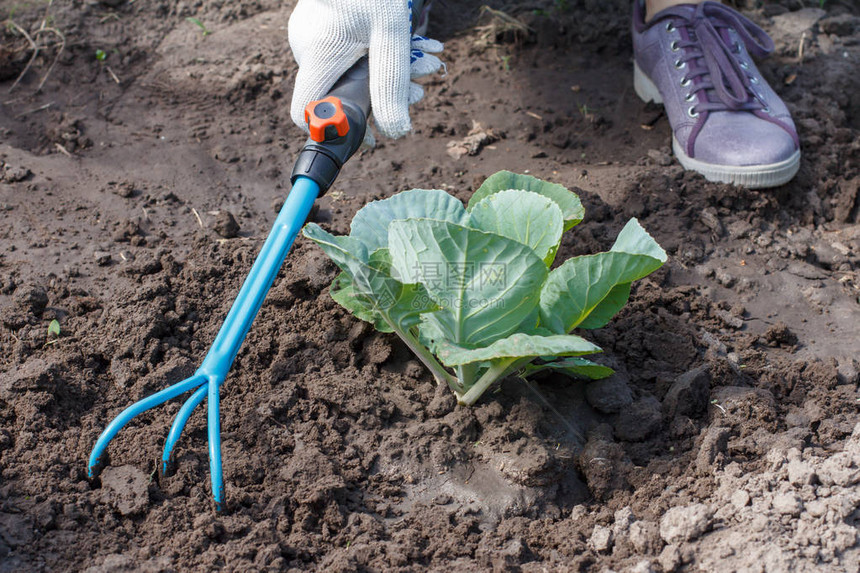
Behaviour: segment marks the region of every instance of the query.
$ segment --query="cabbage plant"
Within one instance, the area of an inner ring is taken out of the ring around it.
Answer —
[[[379,331],[398,335],[439,381],[448,385],[462,405],[471,405],[496,382],[515,373],[525,377],[549,369],[578,379],[600,379],[613,374],[612,369],[581,357],[601,352],[601,348],[572,332],[603,327],[627,303],[633,282],[657,270],[666,260],[666,253],[634,218],[623,228],[609,252],[571,258],[552,269],[562,235],[583,220],[584,211],[578,196],[560,185],[508,172],[500,172],[488,178],[472,197],[467,207],[443,190],[413,189],[365,206],[354,216],[349,236],[334,236],[312,222],[304,228],[304,235],[317,243],[342,271],[329,289],[333,299],[360,319],[370,322]]]

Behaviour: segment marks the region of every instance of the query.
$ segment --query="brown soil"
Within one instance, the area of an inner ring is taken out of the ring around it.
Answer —
[[[326,291],[335,270],[307,240],[297,241],[222,390],[223,449],[230,514],[214,516],[210,500],[205,417],[196,413],[179,444],[176,475],[164,479],[155,470],[177,402],[152,411],[127,427],[110,446],[111,468],[94,484],[86,479],[86,458],[104,424],[130,403],[189,374],[202,359],[269,228],[303,138],[289,120],[288,105],[294,70],[284,31],[293,2],[266,0],[216,2],[55,0],[47,23],[65,35],[65,47],[40,92],[35,91],[57,54],[57,35],[39,35],[45,48],[15,91],[8,91],[30,56],[27,43],[5,26],[0,34],[0,557],[0,571],[208,571],[212,570],[437,571],[857,571],[860,465],[858,352],[860,239],[860,16],[852,0],[820,2],[780,1],[749,13],[774,35],[778,52],[763,64],[764,73],[787,101],[799,125],[805,157],[797,179],[779,190],[756,192],[711,183],[681,170],[670,155],[668,123],[657,108],[643,105],[632,92],[628,0],[491,4],[521,17],[532,33],[488,29],[478,1],[440,2],[430,35],[445,40],[449,75],[433,80],[414,112],[416,135],[363,153],[348,165],[314,217],[341,234],[362,204],[411,187],[441,187],[465,199],[484,177],[504,167],[579,188],[588,218],[565,241],[559,258],[606,249],[629,216],[637,216],[672,256],[664,269],[635,287],[631,304],[611,325],[592,334],[618,375],[588,386],[550,377],[530,386],[511,379],[470,409],[459,407],[395,338],[374,333],[335,304]],[[451,159],[447,144],[466,138],[475,120],[500,138],[472,156]],[[11,17],[23,29],[38,30],[46,6],[21,5]],[[53,318],[62,325],[59,339],[47,333]],[[212,33],[206,36],[187,17],[197,17]]]

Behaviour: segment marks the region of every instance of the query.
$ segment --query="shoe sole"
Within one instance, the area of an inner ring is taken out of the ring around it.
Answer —
[[[688,156],[673,134],[673,151],[681,164],[686,169],[700,173],[709,181],[733,184],[752,189],[770,188],[780,186],[792,180],[799,170],[801,153],[798,149],[791,157],[778,163],[763,165],[740,166],[713,164],[697,160]],[[634,90],[642,101],[663,104],[663,99],[657,87],[639,67],[634,61]]]

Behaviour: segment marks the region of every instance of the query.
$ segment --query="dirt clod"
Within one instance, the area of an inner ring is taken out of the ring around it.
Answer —
[[[702,413],[707,406],[711,379],[709,370],[707,366],[703,366],[685,373],[677,378],[667,392],[662,405],[665,415],[670,418],[680,415],[682,416],[695,417]]]
[[[604,413],[611,414],[619,412],[633,403],[633,394],[626,380],[618,374],[609,378],[588,383],[586,387],[586,398],[589,404],[597,410]]]
[[[222,210],[215,215],[212,225],[212,229],[223,238],[230,239],[237,237],[240,229],[239,225],[232,214],[228,211]]]
[[[659,530],[661,539],[670,544],[692,541],[707,531],[712,523],[713,513],[709,507],[703,504],[695,504],[687,506],[675,507],[668,510],[661,520]]]
[[[612,548],[613,538],[611,528],[598,525],[596,525],[589,541],[590,546],[597,552],[607,552]]]
[[[21,310],[36,316],[40,316],[45,309],[48,303],[48,296],[46,292],[42,287],[34,286],[28,287],[20,287],[16,289],[14,298],[17,305]]]
[[[660,408],[660,403],[654,396],[648,396],[634,402],[617,415],[614,425],[615,434],[618,439],[628,441],[642,441],[660,426],[662,419]]]
[[[102,489],[108,502],[123,516],[133,515],[142,512],[149,504],[148,489],[149,477],[135,466],[128,466],[110,467],[105,468],[101,475]]]

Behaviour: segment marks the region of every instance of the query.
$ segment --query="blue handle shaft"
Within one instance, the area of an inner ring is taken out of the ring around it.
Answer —
[[[294,184],[264,244],[218,334],[200,368],[200,372],[208,376],[226,375],[270,288],[282,265],[287,254],[304,223],[319,193],[319,186],[309,178],[300,177]]]

